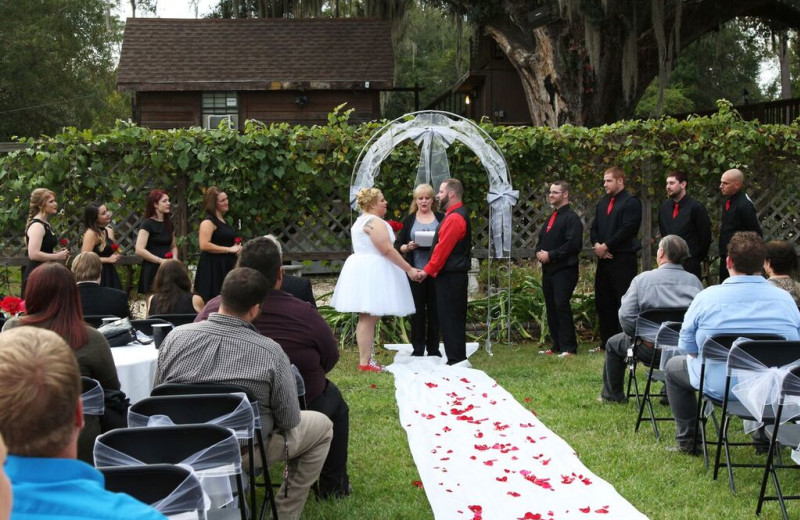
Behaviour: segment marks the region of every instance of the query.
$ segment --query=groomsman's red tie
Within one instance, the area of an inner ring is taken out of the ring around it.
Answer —
[[[726,202],[725,207],[725,208],[727,212],[730,208],[731,202],[729,198]]]
[[[676,201],[676,203],[674,203],[674,207],[672,215],[672,216],[674,220],[677,216],[679,212],[679,205]]]
[[[612,196],[608,205],[607,210],[607,214],[608,216],[611,212],[613,208],[615,199],[615,196]]]
[[[557,214],[557,209],[551,216],[548,223],[546,228],[546,232],[549,233],[555,221]]]

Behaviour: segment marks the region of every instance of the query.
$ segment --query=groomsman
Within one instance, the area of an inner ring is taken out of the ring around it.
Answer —
[[[606,170],[603,177],[603,183],[606,194],[597,204],[595,217],[590,228],[590,236],[594,253],[598,260],[595,278],[595,299],[600,331],[600,345],[595,351],[603,351],[606,343],[612,336],[621,331],[618,315],[621,300],[638,270],[636,253],[641,247],[637,236],[642,218],[642,210],[640,201],[625,190],[625,176],[622,168],[615,166]]]
[[[720,184],[720,192],[725,198],[722,209],[719,243],[720,271],[720,284],[729,276],[725,260],[727,256],[727,246],[734,233],[742,231],[753,231],[762,236],[762,232],[753,202],[742,190],[744,177],[742,172],[737,169],[729,169],[722,174]]]
[[[555,210],[541,229],[536,247],[536,257],[542,266],[542,287],[546,305],[548,326],[553,347],[544,354],[559,354],[562,358],[577,354],[577,342],[570,301],[578,280],[578,257],[582,248],[583,225],[577,214],[569,206],[569,184],[562,180],[557,180],[550,186],[548,201]]]
[[[661,236],[676,235],[684,239],[688,245],[690,257],[682,263],[685,270],[701,278],[701,263],[707,257],[711,241],[711,223],[706,208],[700,203],[687,194],[687,187],[688,183],[687,174],[681,171],[673,171],[668,174],[666,182],[666,190],[668,198],[659,208],[659,227]]]

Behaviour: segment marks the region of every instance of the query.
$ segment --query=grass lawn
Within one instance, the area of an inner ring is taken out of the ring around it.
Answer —
[[[541,421],[572,446],[589,469],[615,487],[620,494],[651,519],[683,518],[690,519],[722,518],[726,520],[753,519],[761,474],[761,469],[735,468],[737,495],[731,495],[724,473],[714,482],[711,470],[706,470],[700,458],[667,452],[666,447],[674,444],[674,425],[668,422],[661,422],[662,441],[656,441],[649,423],[643,425],[638,434],[633,431],[636,410],[633,402],[623,405],[601,404],[595,402],[601,388],[603,354],[583,354],[567,359],[538,355],[536,344],[509,347],[496,346],[492,358],[481,350],[471,358],[472,365],[492,376],[524,406],[535,411]],[[344,351],[338,365],[329,376],[340,388],[350,407],[350,435],[349,472],[355,494],[345,500],[317,502],[311,497],[306,506],[303,519],[432,519],[432,513],[424,491],[411,484],[419,478],[408,447],[407,436],[399,423],[392,374],[363,374],[356,371],[355,347]],[[780,479],[786,495],[800,491],[797,472],[784,471]],[[756,456],[750,447],[734,450],[734,459],[763,463],[764,457]],[[780,518],[779,506],[773,502],[766,505],[762,518]],[[394,353],[381,350],[377,360],[388,365]],[[800,502],[789,502],[789,513],[800,517]],[[730,430],[742,432],[740,423],[735,423]]]

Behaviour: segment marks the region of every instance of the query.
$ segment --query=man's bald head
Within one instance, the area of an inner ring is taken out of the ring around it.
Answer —
[[[740,191],[743,185],[744,175],[739,169],[729,169],[722,174],[720,182],[720,190],[722,195],[726,197],[731,197]]]

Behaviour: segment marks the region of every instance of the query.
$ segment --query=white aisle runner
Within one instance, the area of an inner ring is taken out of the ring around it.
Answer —
[[[441,365],[438,358],[413,358],[400,354],[387,369],[394,374],[400,421],[407,433],[411,451],[434,515],[437,520],[465,519],[470,520],[556,520],[577,518],[628,519],[646,518],[604,481],[597,477],[582,464],[570,446],[550,430],[483,371]]]

